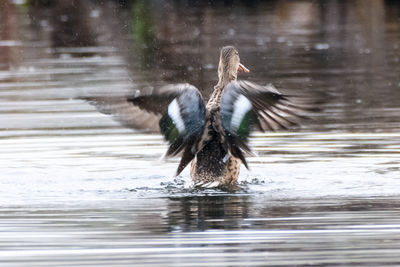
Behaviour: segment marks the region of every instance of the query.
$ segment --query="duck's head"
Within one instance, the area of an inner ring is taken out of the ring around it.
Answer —
[[[236,48],[232,46],[226,46],[221,49],[220,56],[220,58],[218,70],[218,74],[220,82],[222,81],[229,82],[237,79],[237,73],[240,72],[249,72],[249,71],[244,65],[240,63],[240,59],[239,54]]]

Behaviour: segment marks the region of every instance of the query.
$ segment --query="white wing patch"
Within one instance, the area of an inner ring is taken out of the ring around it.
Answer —
[[[185,127],[184,122],[181,115],[179,105],[176,98],[169,104],[168,109],[168,115],[170,116],[178,130],[181,133],[185,132]]]
[[[250,101],[243,95],[239,95],[239,96],[234,103],[233,113],[232,115],[231,124],[231,128],[236,132],[239,127],[242,120],[246,113],[252,109],[252,105]]]
[[[223,161],[225,164],[230,157],[229,153],[228,153],[224,156]]]

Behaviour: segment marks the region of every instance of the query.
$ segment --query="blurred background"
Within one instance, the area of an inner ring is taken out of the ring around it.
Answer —
[[[295,90],[300,94],[306,95],[313,91],[325,92],[330,100],[318,125],[324,129],[341,131],[345,130],[370,131],[391,130],[399,126],[397,101],[400,97],[400,78],[399,72],[400,42],[399,5],[396,1],[209,1],[17,1],[1,0],[0,44],[1,96],[4,103],[20,107],[19,113],[31,113],[18,124],[6,116],[1,116],[0,129],[31,129],[67,127],[98,126],[103,125],[76,125],[69,121],[75,119],[70,115],[65,123],[49,126],[40,119],[44,116],[29,111],[34,103],[25,100],[41,100],[44,105],[56,105],[58,110],[52,110],[50,120],[58,120],[58,112],[65,112],[66,105],[87,114],[87,107],[73,101],[62,102],[63,98],[73,99],[85,94],[118,94],[170,82],[189,82],[201,89],[207,99],[216,82],[219,50],[223,45],[235,45],[239,50],[242,60],[252,71],[249,75],[241,75],[242,79],[250,79],[263,84],[273,82],[278,88]],[[43,106],[34,105],[44,113]]]
[[[191,266],[200,259],[204,264],[223,266],[332,264],[381,266],[399,263],[400,179],[400,2],[395,0],[288,0],[250,1],[140,0],[134,1],[100,0],[0,0],[0,248],[0,261],[10,266],[23,266],[26,261],[38,265],[82,264],[105,265],[152,265]],[[225,45],[236,45],[242,62],[252,72],[238,76],[262,84],[272,83],[280,90],[307,96],[318,95],[324,97],[319,112],[312,113],[312,120],[288,132],[254,133],[250,142],[258,156],[249,158],[251,171],[243,169],[239,180],[243,189],[239,192],[195,191],[189,188],[190,181],[187,169],[181,177],[173,178],[178,160],[159,160],[166,147],[160,136],[146,134],[125,128],[84,100],[85,97],[133,94],[145,88],[178,82],[189,82],[199,88],[207,100],[217,80],[217,68],[220,48]]]

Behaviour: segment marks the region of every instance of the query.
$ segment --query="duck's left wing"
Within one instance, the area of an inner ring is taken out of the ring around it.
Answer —
[[[304,106],[294,101],[290,97],[280,93],[271,85],[263,86],[247,81],[232,81],[224,88],[224,92],[221,99],[221,117],[222,125],[226,139],[225,144],[231,153],[242,160],[247,168],[247,165],[242,152],[252,153],[247,144],[250,132],[254,126],[260,130],[264,131],[268,130],[275,131],[288,128],[298,124],[303,117]]]

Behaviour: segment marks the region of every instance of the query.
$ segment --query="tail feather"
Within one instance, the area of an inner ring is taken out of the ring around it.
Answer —
[[[192,152],[190,147],[188,146],[187,146],[184,151],[180,162],[176,172],[176,176],[178,176],[185,168],[193,159],[195,155]]]

